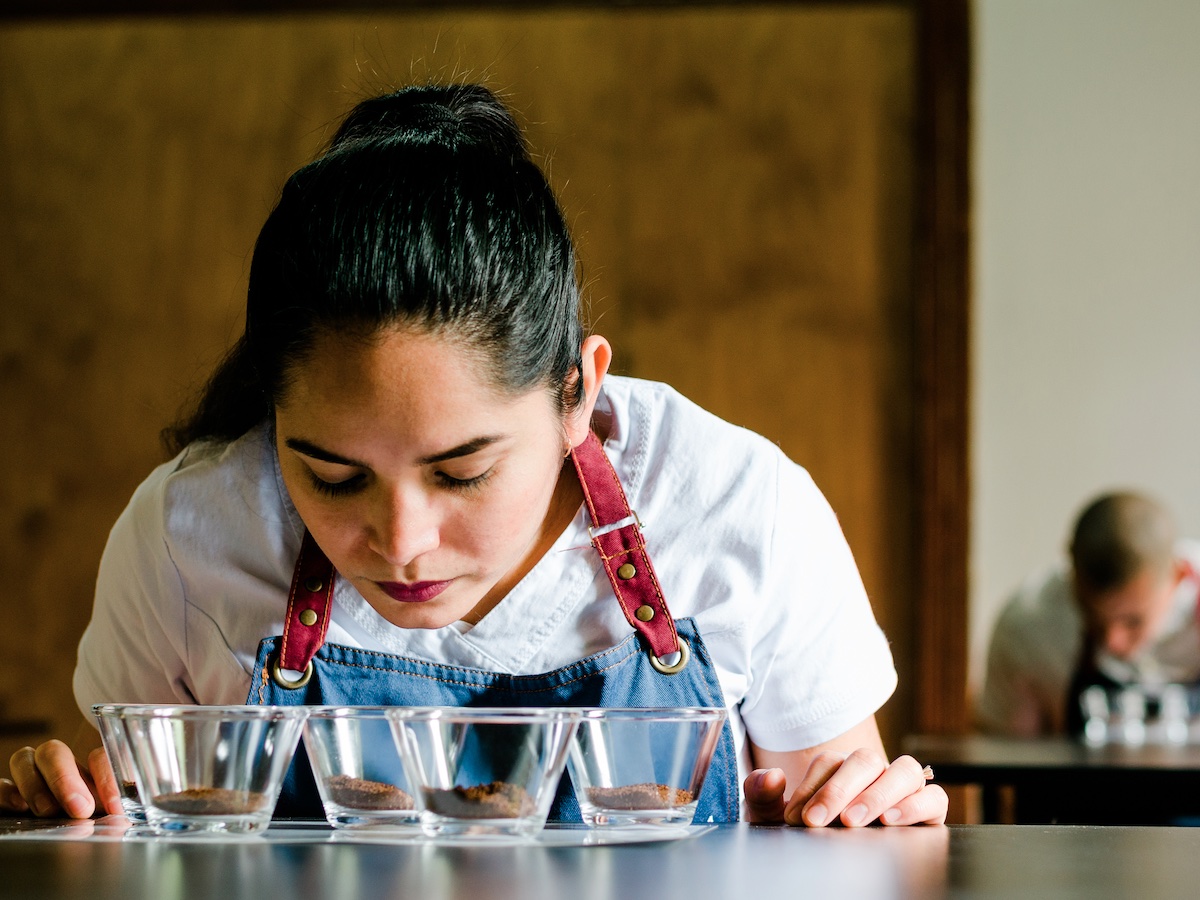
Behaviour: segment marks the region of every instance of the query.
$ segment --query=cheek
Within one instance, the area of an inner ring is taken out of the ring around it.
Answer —
[[[479,555],[502,556],[526,547],[541,528],[554,490],[555,478],[547,478],[543,469],[522,478],[509,479],[472,503],[462,504],[444,524],[442,536],[444,544],[455,543],[462,549],[471,548]]]
[[[354,523],[358,521],[358,516],[352,509],[352,505],[342,501],[335,509],[331,504],[323,502],[298,486],[285,473],[284,482],[293,504],[304,525],[336,567],[352,545],[359,530]]]

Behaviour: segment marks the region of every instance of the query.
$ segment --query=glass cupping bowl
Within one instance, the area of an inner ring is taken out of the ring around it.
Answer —
[[[664,708],[655,709],[584,709],[569,752],[568,767],[584,823],[596,827],[657,825],[684,825],[692,823],[698,801],[727,714],[724,708]]]
[[[418,813],[390,721],[384,707],[313,707],[304,725],[304,740],[327,820],[335,828],[384,828],[419,831]]]
[[[130,706],[118,704],[95,704],[91,709],[97,721],[103,746],[116,780],[122,808],[126,817],[136,824],[146,823],[146,814],[137,789],[135,768],[122,714]]]
[[[388,713],[405,765],[423,832],[429,836],[464,835],[475,837],[532,837],[544,826],[565,766],[567,751],[580,715],[579,710],[560,708],[427,708],[392,708]]]
[[[127,706],[120,713],[134,766],[134,776],[150,829],[164,833],[222,832],[255,834],[266,831],[309,710],[304,707],[241,706]]]

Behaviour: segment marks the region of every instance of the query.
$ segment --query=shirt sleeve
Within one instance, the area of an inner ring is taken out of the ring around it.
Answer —
[[[988,650],[984,683],[975,704],[974,715],[977,726],[985,732],[1009,735],[1028,736],[1040,731],[1037,697],[1025,673],[1029,663],[1022,658],[1022,626],[1015,610],[1011,604],[1002,611],[993,632]]]
[[[184,597],[179,576],[171,560],[163,524],[163,494],[169,464],[158,469],[140,486],[110,533],[99,567],[92,617],[80,641],[73,684],[76,701],[85,718],[91,719],[91,706],[96,703],[189,703],[195,701],[186,685],[184,610]]]
[[[975,701],[973,712],[976,726],[986,732],[1017,736],[1062,732],[1064,725],[1067,688],[1080,651],[1082,623],[1070,598],[1062,573],[1056,572],[1048,576],[1031,579],[1007,601],[998,617],[990,639],[983,685]]]
[[[782,752],[804,749],[835,738],[874,714],[896,689],[897,677],[888,643],[875,620],[857,566],[832,508],[805,470],[781,456],[778,468],[778,499],[762,600],[752,631],[752,678],[740,709],[750,739],[761,749]]]

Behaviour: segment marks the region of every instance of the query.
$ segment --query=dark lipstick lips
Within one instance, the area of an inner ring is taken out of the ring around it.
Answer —
[[[375,582],[392,599],[402,602],[424,602],[432,599],[442,592],[450,583],[450,581],[429,581],[409,584],[394,582]]]

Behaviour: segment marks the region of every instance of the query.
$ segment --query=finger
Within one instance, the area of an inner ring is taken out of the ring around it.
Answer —
[[[121,803],[119,786],[109,759],[104,749],[100,747],[91,751],[88,758],[88,770],[94,785],[96,795],[100,800],[102,809],[109,814],[122,815],[124,811]]]
[[[803,809],[817,792],[837,770],[845,760],[845,754],[830,752],[824,752],[813,758],[803,779],[793,792],[787,803],[784,813],[784,819],[788,824],[800,826],[808,824],[802,815]]]
[[[29,812],[29,806],[21,795],[14,782],[4,777],[0,782],[0,813],[23,814]]]
[[[926,784],[924,772],[919,763],[910,756],[901,756],[891,763],[878,778],[849,803],[841,815],[842,823],[848,826],[861,826],[873,822],[883,813],[905,798],[921,790]]]
[[[941,825],[945,823],[948,810],[948,796],[943,788],[936,784],[928,784],[916,792],[906,797],[880,816],[881,823],[887,826],[921,824]]]
[[[797,816],[804,824],[812,827],[821,827],[827,825],[844,812],[849,804],[887,769],[886,761],[874,751],[862,748],[851,753],[827,778],[811,798],[796,812],[789,803],[789,813]]]
[[[27,746],[15,751],[10,758],[10,772],[14,786],[33,814],[39,816],[49,816],[60,812],[57,803],[37,768],[34,748]]]
[[[65,814],[75,818],[88,818],[94,810],[95,802],[70,749],[60,740],[51,740],[34,749],[27,747],[17,751],[10,760],[11,774],[18,789],[36,815],[46,817]]]
[[[753,823],[783,822],[784,818],[786,779],[784,772],[776,767],[769,769],[757,769],[748,775],[744,784],[744,791],[747,808],[747,821]]]

